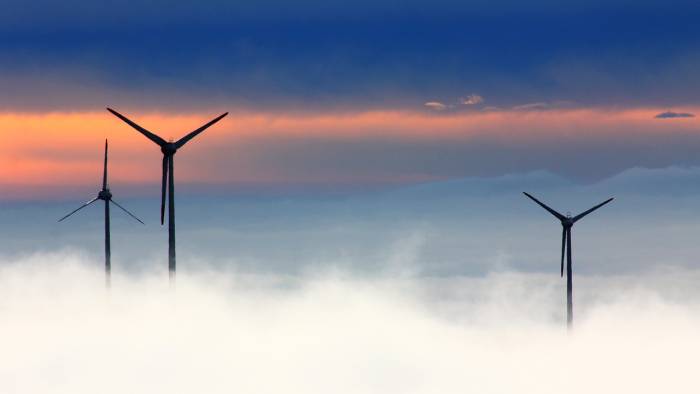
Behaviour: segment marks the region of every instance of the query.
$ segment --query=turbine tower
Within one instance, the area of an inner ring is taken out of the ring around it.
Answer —
[[[90,205],[98,200],[103,200],[105,203],[105,263],[106,285],[109,288],[111,284],[111,254],[110,231],[110,203],[114,204],[125,212],[130,216],[142,224],[145,224],[138,218],[115,201],[113,200],[112,195],[108,186],[108,171],[107,167],[108,157],[108,143],[105,139],[105,148],[104,163],[102,188],[96,197],[85,203],[81,206],[58,220],[60,222],[64,220],[80,210]]]
[[[566,267],[567,275],[567,327],[571,329],[573,322],[572,284],[572,263],[571,240],[571,231],[572,227],[576,222],[614,199],[613,197],[573,217],[569,214],[565,216],[544,204],[528,193],[522,192],[528,197],[558,219],[560,220],[562,227],[562,245],[560,274],[563,278],[564,266],[564,256],[566,252],[567,263]]]
[[[174,156],[178,149],[182,148],[187,142],[229,114],[227,112],[219,116],[197,129],[191,132],[175,142],[169,142],[140,126],[111,108],[107,108],[108,111],[138,131],[150,140],[158,145],[163,153],[162,168],[161,221],[161,225],[164,225],[164,220],[166,193],[166,183],[168,191],[169,247],[169,256],[168,265],[171,284],[174,284],[176,269],[176,252],[175,231],[174,184]]]

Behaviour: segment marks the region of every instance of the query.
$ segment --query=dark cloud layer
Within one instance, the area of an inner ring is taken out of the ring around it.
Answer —
[[[660,119],[685,118],[690,118],[695,117],[695,115],[691,113],[685,113],[679,112],[667,111],[656,115],[655,118]]]
[[[406,14],[436,16],[443,15],[466,15],[470,14],[489,15],[517,12],[527,15],[533,14],[589,12],[605,10],[627,10],[633,8],[648,12],[669,10],[667,3],[654,0],[574,0],[564,3],[553,0],[540,0],[526,3],[512,0],[474,0],[467,3],[456,0],[436,0],[428,4],[419,0],[383,0],[379,1],[361,0],[350,3],[340,0],[305,0],[290,2],[283,0],[262,0],[254,2],[233,2],[225,0],[209,0],[202,2],[175,0],[152,0],[137,2],[126,0],[91,1],[81,0],[67,0],[59,3],[49,0],[6,0],[0,20],[4,28],[33,27],[62,28],[69,26],[85,27],[142,26],[162,26],[180,23],[205,22],[213,24],[224,24],[233,19],[262,21],[267,20],[319,20],[331,18],[343,18],[362,19],[372,15],[392,16]],[[678,0],[673,3],[679,9],[692,9],[696,2],[689,0]]]
[[[565,7],[546,0],[525,6],[515,2],[437,2],[428,6],[423,2],[396,3],[389,1],[359,3],[350,8],[339,3],[304,2],[300,4],[275,1],[236,6],[223,1],[200,4],[153,2],[138,5],[113,2],[105,6],[91,2],[76,1],[58,6],[52,2],[8,3],[3,11],[0,46],[0,85],[11,93],[0,98],[0,109],[60,109],[101,107],[105,101],[134,102],[150,107],[181,108],[214,104],[308,108],[321,106],[360,107],[420,107],[428,100],[452,102],[475,91],[488,98],[489,105],[510,106],[543,101],[572,100],[582,104],[673,104],[694,102],[700,81],[693,71],[700,63],[696,46],[698,5],[669,8],[664,4],[617,2],[613,4],[579,2]]]

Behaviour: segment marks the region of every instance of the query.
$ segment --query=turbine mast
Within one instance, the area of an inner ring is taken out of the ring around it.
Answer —
[[[101,198],[104,200],[105,208],[105,265],[106,287],[111,289],[111,248],[110,225],[110,207],[109,207],[111,196],[107,187],[108,178],[107,180],[108,172],[107,168],[108,160],[108,141],[106,138],[105,143],[104,165],[103,174],[103,183],[102,190],[100,194]]]
[[[110,229],[110,203],[109,199],[104,199],[105,207],[105,264],[106,286],[109,289],[111,286],[111,252]]]
[[[174,155],[169,158],[169,173],[168,177],[169,197],[168,217],[169,225],[168,227],[169,231],[169,276],[171,285],[175,285],[176,273],[176,249],[175,226],[175,205],[174,174]]]
[[[573,297],[572,270],[572,260],[571,237],[571,226],[567,230],[567,328],[571,331],[573,324],[573,302],[572,295]]]

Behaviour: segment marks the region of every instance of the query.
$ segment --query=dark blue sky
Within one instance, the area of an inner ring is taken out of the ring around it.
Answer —
[[[512,2],[356,2],[351,7],[334,2],[309,1],[294,5],[281,2],[258,2],[245,5],[211,2],[194,5],[180,2],[148,2],[134,5],[121,2],[96,3],[84,1],[27,3],[7,1],[0,19],[0,81],[12,95],[0,99],[3,109],[78,109],[103,106],[93,98],[104,92],[155,107],[190,108],[205,104],[235,104],[247,107],[341,108],[418,107],[428,100],[450,101],[473,92],[484,96],[490,105],[506,106],[543,101],[564,100],[587,106],[684,105],[697,103],[700,26],[700,6],[691,2],[569,2],[566,6],[550,0],[524,4]]]

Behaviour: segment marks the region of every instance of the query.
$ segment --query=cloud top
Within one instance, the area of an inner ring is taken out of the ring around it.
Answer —
[[[454,393],[477,392],[506,393],[589,393],[593,392],[692,393],[696,385],[694,363],[700,344],[697,339],[698,291],[690,281],[677,281],[676,273],[656,276],[671,281],[684,296],[676,300],[642,284],[639,279],[579,280],[577,327],[572,336],[566,334],[561,317],[563,294],[559,278],[507,273],[478,278],[446,278],[429,281],[397,280],[353,280],[339,274],[302,281],[270,277],[246,277],[216,273],[181,277],[176,290],[168,290],[164,276],[116,277],[111,295],[103,292],[100,271],[88,269],[73,257],[44,256],[0,265],[0,347],[0,392],[139,393],[164,392],[173,393],[281,393],[290,391],[308,393]],[[697,278],[697,273],[685,272],[678,277]]]

